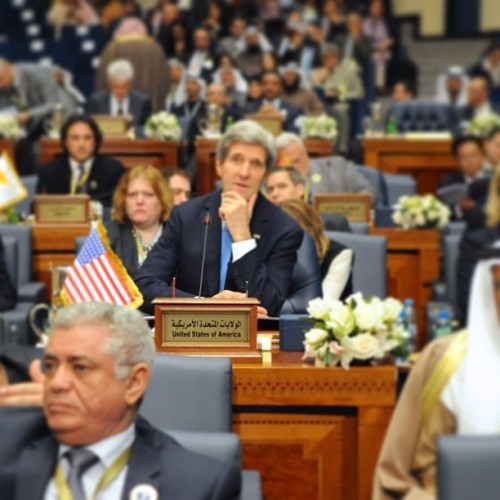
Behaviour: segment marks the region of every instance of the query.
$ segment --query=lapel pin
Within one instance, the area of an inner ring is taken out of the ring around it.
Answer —
[[[129,496],[129,500],[158,500],[158,493],[156,489],[152,486],[148,484],[139,484],[132,489]]]
[[[253,238],[257,240],[259,240],[261,236],[260,234],[253,234]]]

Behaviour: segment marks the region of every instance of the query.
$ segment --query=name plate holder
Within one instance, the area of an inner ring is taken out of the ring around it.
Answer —
[[[131,118],[129,115],[121,115],[117,116],[107,115],[92,115],[92,117],[96,122],[103,135],[106,137],[126,137],[129,126],[129,122]]]
[[[155,307],[155,343],[157,351],[178,354],[207,357],[216,356],[226,357],[239,362],[261,362],[262,357],[257,345],[257,306],[261,303],[255,298],[231,300],[221,299],[169,298],[158,298],[152,301]]]
[[[314,206],[318,212],[328,214],[336,214],[345,216],[349,222],[369,222],[372,198],[370,194],[366,193],[345,194],[329,193],[317,193],[314,198]]]
[[[283,120],[278,110],[275,114],[259,113],[253,114],[249,114],[245,115],[244,119],[253,121],[257,123],[274,136],[276,137],[282,133],[283,127]]]
[[[71,224],[88,223],[90,219],[90,209],[89,196],[85,194],[80,194],[76,195],[34,195],[34,206],[35,222],[39,224],[52,224],[56,223]]]

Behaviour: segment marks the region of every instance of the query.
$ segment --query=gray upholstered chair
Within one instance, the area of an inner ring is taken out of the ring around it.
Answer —
[[[32,228],[28,225],[22,225],[0,224],[0,234],[3,238],[7,236],[16,238],[18,242],[17,272],[15,276],[12,276],[17,287],[19,301],[40,302],[47,302],[47,294],[46,285],[41,282],[32,282]]]
[[[310,236],[304,232],[303,241],[297,252],[297,261],[293,269],[292,282],[289,295],[282,306],[281,314],[306,313],[309,301],[322,296],[321,281],[321,276],[318,257],[314,242]]]
[[[484,435],[482,436],[443,436],[438,439],[437,456],[437,491],[439,500],[490,500],[499,497],[500,487],[500,475],[498,471],[498,465],[500,461],[500,437],[496,435]]]
[[[230,432],[232,426],[231,422],[232,404],[232,370],[230,360],[225,358],[207,358],[157,354],[150,383],[142,405],[140,413],[154,425],[160,428],[182,431],[211,432]]]
[[[30,336],[29,317],[29,312],[34,305],[34,301],[23,301],[18,299],[16,305],[13,309],[0,313],[0,343],[5,344],[26,344],[33,340]],[[19,252],[19,242],[17,238],[9,236],[2,236],[2,241],[4,248],[4,256],[7,268],[13,283],[17,283]]]
[[[353,282],[353,286],[354,292],[360,291],[366,296],[377,296],[382,298],[386,297],[387,291],[387,241],[386,237],[353,234],[327,231],[328,237],[345,245],[354,251]]]
[[[16,204],[15,207],[18,212],[22,214],[30,214],[32,211],[32,204],[34,196],[36,191],[36,187],[38,180],[38,175],[22,176],[21,179],[28,192],[28,196],[23,200]]]
[[[391,174],[385,173],[383,174],[387,188],[387,202],[388,206],[392,206],[396,204],[401,196],[406,195],[414,195],[416,192],[416,181],[411,175],[401,174]]]
[[[207,358],[171,355],[157,353],[151,379],[141,407],[140,413],[154,425],[170,434],[184,446],[196,452],[241,465],[241,449],[238,435],[231,433],[232,423],[232,370],[231,361],[226,358]],[[243,476],[241,500],[260,500],[262,488],[259,472],[254,471],[243,471]]]
[[[349,222],[350,226],[352,230],[352,233],[362,235],[368,235],[369,226],[367,222]]]

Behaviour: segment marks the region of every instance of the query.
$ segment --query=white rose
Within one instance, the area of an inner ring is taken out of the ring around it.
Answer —
[[[370,331],[374,329],[379,325],[380,321],[379,312],[377,306],[367,303],[360,303],[354,310],[354,314],[358,328],[362,331]]]
[[[380,343],[373,335],[369,334],[361,334],[356,336],[349,339],[349,349],[354,358],[361,359],[368,359],[374,357],[379,353],[380,347]]]
[[[333,308],[328,317],[326,321],[326,325],[333,331],[336,336],[342,336],[349,335],[354,329],[356,325],[354,316],[350,308],[346,305],[340,304],[340,307]]]
[[[418,214],[415,218],[415,224],[418,226],[424,226],[426,222],[425,216],[421,214]]]
[[[327,317],[330,311],[331,305],[325,301],[321,298],[317,298],[310,301],[308,305],[307,311],[312,317],[316,319],[323,320]]]
[[[399,316],[401,311],[403,307],[400,301],[391,297],[389,297],[383,301],[382,305],[383,311],[383,317],[384,321],[396,321]]]
[[[304,345],[317,346],[319,345],[327,339],[328,334],[325,330],[314,328],[305,333]]]

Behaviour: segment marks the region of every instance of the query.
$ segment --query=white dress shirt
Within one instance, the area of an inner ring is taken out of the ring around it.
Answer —
[[[92,496],[101,478],[104,473],[124,450],[130,446],[135,441],[135,425],[133,424],[124,431],[86,447],[98,457],[99,461],[85,472],[82,477],[82,483],[85,494],[87,498],[94,498],[94,500],[113,500],[121,498],[126,476],[128,469],[128,465],[125,466],[108,486],[93,497]],[[61,465],[65,478],[69,469],[69,464],[67,458],[62,456],[71,448],[65,445],[60,445],[58,453],[59,461],[57,462]],[[52,477],[45,491],[44,500],[58,500],[59,498],[54,479]]]
[[[122,110],[122,115],[128,115],[129,113],[129,101],[130,101],[129,97],[127,97],[121,101],[120,101],[112,94],[111,93],[110,102],[110,111],[112,116],[116,116],[119,115],[118,110],[120,109],[120,105]]]

